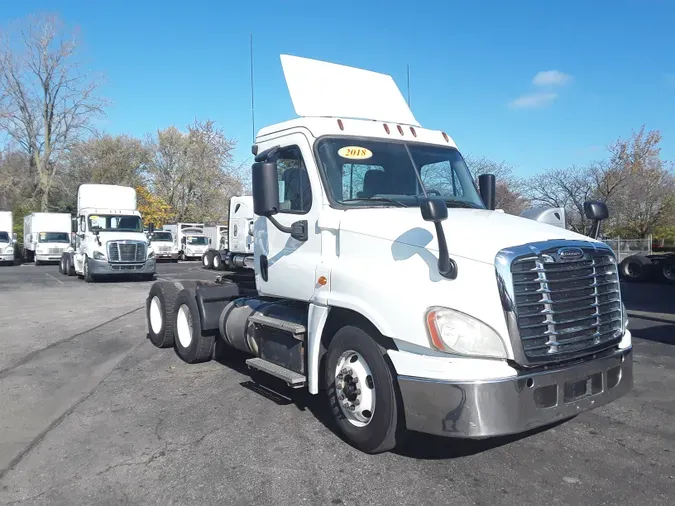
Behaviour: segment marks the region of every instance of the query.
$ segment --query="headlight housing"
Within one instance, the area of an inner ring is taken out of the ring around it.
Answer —
[[[148,252],[148,259],[150,259],[154,258],[155,254],[155,253],[153,249],[149,249]]]
[[[105,254],[99,251],[94,251],[92,255],[92,258],[96,260],[105,260],[106,258]]]
[[[13,246],[9,246],[5,248],[5,253],[8,254],[12,254],[14,253],[14,249]]]
[[[477,319],[458,311],[442,307],[433,307],[428,310],[426,317],[426,324],[430,341],[433,347],[445,352],[467,356],[503,359],[507,358],[506,350],[503,341],[494,329]]]

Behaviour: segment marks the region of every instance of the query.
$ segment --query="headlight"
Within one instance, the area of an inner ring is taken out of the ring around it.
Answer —
[[[9,246],[5,248],[5,253],[8,254],[13,254],[14,252],[14,248],[11,246]]]
[[[106,258],[105,254],[99,251],[94,251],[92,257],[96,260],[105,260]]]
[[[148,259],[154,258],[155,254],[154,250],[150,249],[148,252]]]
[[[428,311],[426,319],[428,334],[431,342],[434,347],[442,351],[461,355],[497,358],[507,358],[505,347],[499,335],[490,327],[484,323],[472,317],[461,312],[441,307],[432,307]]]

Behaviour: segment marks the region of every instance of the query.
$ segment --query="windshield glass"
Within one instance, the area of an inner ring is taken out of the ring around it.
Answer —
[[[462,156],[456,148],[423,144],[341,138],[324,138],[318,142],[319,165],[323,171],[333,198],[337,202],[346,206],[417,206],[425,188],[429,197],[439,196],[444,199],[449,207],[467,207],[484,209],[484,205]]]
[[[154,232],[152,236],[152,241],[171,242],[173,241],[171,232]]]
[[[4,242],[5,243],[10,242],[9,234],[6,232],[1,232],[0,230],[0,242]]]
[[[89,230],[111,231],[143,232],[143,229],[140,217],[131,215],[89,215]]]
[[[38,236],[38,242],[43,243],[70,243],[70,238],[68,233],[62,232],[41,232]]]
[[[192,245],[205,245],[208,243],[208,239],[206,237],[202,236],[187,236],[186,239],[187,244]]]

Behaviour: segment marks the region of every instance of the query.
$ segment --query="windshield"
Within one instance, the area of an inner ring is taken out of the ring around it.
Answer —
[[[0,230],[0,242],[10,242],[9,234],[6,232],[1,232]]]
[[[68,233],[62,232],[41,232],[38,236],[38,243],[70,243],[70,238]]]
[[[460,153],[456,148],[423,144],[341,138],[324,138],[318,142],[319,165],[323,171],[333,200],[345,206],[419,206],[419,197],[424,196],[423,186],[429,197],[442,197],[449,207],[485,208],[468,169]]]
[[[207,237],[201,236],[187,236],[186,239],[187,244],[192,245],[205,245],[209,242],[208,241]]]
[[[152,241],[171,242],[173,241],[171,232],[154,232],[152,236]]]
[[[90,215],[88,219],[89,221],[89,229],[92,231],[96,230],[103,231],[116,231],[139,232],[143,232],[143,229],[140,217],[131,215]]]

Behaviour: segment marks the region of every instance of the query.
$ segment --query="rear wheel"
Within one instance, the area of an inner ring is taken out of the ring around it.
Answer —
[[[662,275],[666,282],[670,284],[675,284],[675,260],[671,260],[673,261],[665,262],[662,268]]]
[[[202,257],[202,263],[204,268],[207,269],[212,269],[213,267],[214,251],[212,250],[208,250],[210,251],[205,252],[203,256]]]
[[[214,257],[213,255],[212,263],[213,269],[218,270],[222,270],[222,260],[219,252],[215,252]]]
[[[350,444],[362,451],[372,454],[386,452],[397,446],[403,440],[405,433],[402,407],[395,383],[395,377],[385,359],[386,350],[377,344],[368,331],[358,326],[345,326],[336,333],[329,346],[326,358],[325,376],[326,388],[332,414],[338,428]]]
[[[195,297],[195,293],[193,289],[183,289],[178,294],[176,298],[174,320],[175,349],[178,356],[184,361],[191,364],[205,362],[212,359],[215,341],[215,335],[202,335],[199,312]]]
[[[632,281],[642,281],[646,279],[648,275],[648,268],[652,262],[647,258],[640,255],[631,255],[623,260],[620,264],[620,271],[623,278]]]

